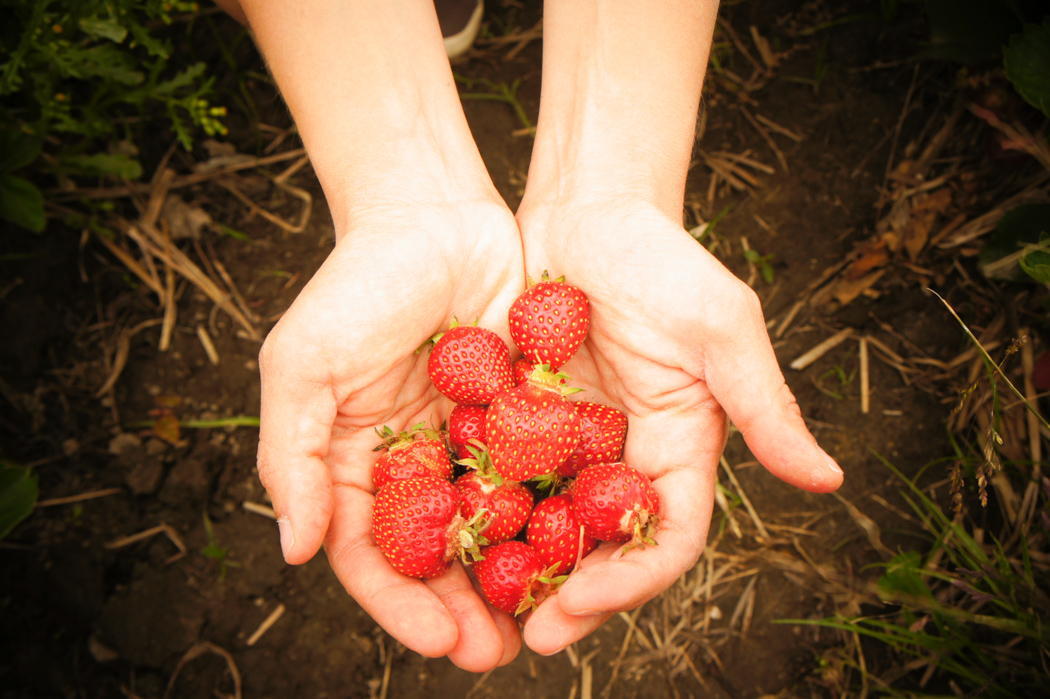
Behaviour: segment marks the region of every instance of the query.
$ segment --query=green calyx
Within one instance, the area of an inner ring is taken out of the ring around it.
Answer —
[[[443,336],[447,332],[462,325],[455,316],[452,316],[448,329],[438,332],[430,338],[422,345],[416,351],[417,354],[429,345],[432,348]],[[468,324],[470,326],[478,326],[479,319],[475,317],[474,321]]]
[[[465,566],[485,558],[480,549],[491,542],[482,534],[492,525],[493,519],[486,508],[481,508],[469,519],[464,521],[460,519],[452,525],[455,530],[455,535],[459,550],[459,556]]]
[[[536,607],[568,579],[568,575],[553,576],[559,565],[555,563],[527,582],[525,596],[513,614],[517,616]]]
[[[497,471],[492,461],[488,448],[481,440],[475,438],[470,440],[467,446],[468,451],[474,456],[470,459],[460,459],[456,463],[473,470],[477,478],[485,480],[496,486],[501,486],[505,480]]]
[[[396,433],[387,426],[375,429],[376,434],[383,441],[372,450],[374,451],[389,450],[398,448],[414,441],[418,438],[441,440],[443,436],[441,431],[428,428],[425,422],[421,422],[414,425],[407,430]]]
[[[567,385],[572,381],[572,377],[562,371],[552,372],[549,364],[537,364],[534,368],[528,379],[529,383],[551,390],[557,391],[563,396],[569,396],[583,391],[584,389]]]
[[[548,473],[539,475],[529,479],[529,482],[535,485],[539,490],[543,491],[549,496],[554,495],[564,479],[558,474],[557,469]]]
[[[560,276],[552,280],[549,275],[548,271],[544,270],[541,275],[539,282],[530,276],[527,276],[527,287],[531,287],[541,282],[547,282],[552,281],[561,283],[565,282],[565,276]]]
[[[622,555],[632,549],[659,545],[654,537],[658,529],[659,517],[654,513],[650,513],[644,509],[631,514],[632,539],[619,550],[618,555]]]

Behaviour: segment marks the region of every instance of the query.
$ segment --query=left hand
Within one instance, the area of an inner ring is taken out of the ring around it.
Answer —
[[[739,430],[757,459],[778,478],[810,492],[829,492],[841,485],[843,473],[810,434],[781,372],[767,334],[758,297],[665,214],[644,202],[623,198],[614,201],[558,202],[518,212],[528,273],[537,279],[544,269],[581,288],[589,296],[591,321],[588,339],[564,369],[589,399],[614,405],[627,413],[629,425],[623,460],[650,477],[660,496],[659,545],[614,557],[620,546],[605,544],[586,558],[559,591],[532,614],[524,628],[525,643],[541,654],[554,653],[590,633],[614,613],[637,607],[662,592],[696,563],[704,547],[711,518],[719,462],[727,437],[727,414]]]

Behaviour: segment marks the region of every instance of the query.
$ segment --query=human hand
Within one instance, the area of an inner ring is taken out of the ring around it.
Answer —
[[[841,484],[843,473],[811,436],[778,366],[755,294],[659,209],[636,197],[583,201],[569,197],[525,202],[518,215],[529,274],[536,278],[545,269],[579,287],[589,296],[591,320],[587,341],[564,369],[585,391],[588,400],[611,404],[625,411],[630,421],[623,460],[649,476],[659,494],[661,523],[656,538],[659,545],[616,556],[619,546],[606,544],[587,557],[558,591],[532,614],[524,628],[525,643],[541,654],[553,653],[593,631],[613,613],[634,608],[660,593],[695,564],[705,545],[711,517],[718,464],[727,436],[727,417],[733,421],[759,462],[780,479],[811,492],[830,492]]]
[[[259,472],[279,518],[285,560],[296,565],[311,559],[323,542],[331,565],[344,587],[384,629],[406,646],[428,657],[446,656],[464,669],[479,672],[510,662],[520,649],[520,631],[514,619],[487,606],[474,590],[460,562],[439,578],[421,582],[395,572],[373,540],[371,530],[372,478],[377,425],[401,431],[418,422],[439,425],[452,406],[430,383],[426,369],[428,353],[415,351],[455,315],[465,322],[475,319],[508,339],[506,308],[524,287],[521,245],[512,213],[494,196],[465,202],[412,204],[396,200],[354,213],[329,257],[269,335],[260,356],[262,391]],[[418,190],[406,188],[418,202]]]

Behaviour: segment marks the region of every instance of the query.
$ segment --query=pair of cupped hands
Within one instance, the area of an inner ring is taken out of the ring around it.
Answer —
[[[511,662],[525,643],[539,654],[553,654],[587,635],[617,612],[632,609],[655,597],[695,565],[707,541],[719,461],[731,419],[758,460],[774,475],[804,490],[827,493],[840,485],[843,473],[812,438],[779,368],[756,295],[701,246],[664,210],[630,193],[579,198],[564,194],[525,200],[516,217],[491,187],[489,194],[457,200],[445,194],[379,198],[338,218],[336,247],[267,338],[260,356],[262,391],[259,473],[277,512],[284,558],[291,564],[305,563],[323,546],[333,570],[350,595],[396,640],[427,657],[446,656],[461,668],[479,673]],[[377,426],[401,430],[419,422],[439,426],[453,407],[429,382],[426,353],[416,351],[454,317],[492,329],[510,343],[507,312],[512,301],[545,270],[581,288],[589,296],[591,321],[588,339],[564,369],[584,391],[580,398],[616,406],[629,416],[624,461],[650,476],[661,498],[658,545],[614,557],[617,547],[607,543],[588,556],[557,592],[530,614],[524,624],[486,604],[459,562],[439,578],[420,581],[394,571],[372,539],[370,517],[375,492],[371,479]]]

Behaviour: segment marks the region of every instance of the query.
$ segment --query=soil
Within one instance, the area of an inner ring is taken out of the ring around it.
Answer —
[[[870,293],[839,309],[804,309],[775,344],[790,385],[815,435],[847,472],[839,497],[797,492],[756,466],[737,435],[725,451],[740,486],[721,480],[733,492],[743,491],[774,536],[762,542],[744,508],[734,511],[741,537],[717,508],[710,548],[759,570],[721,587],[716,597],[681,600],[708,558],[669,592],[633,614],[615,617],[571,651],[544,658],[526,650],[509,666],[480,677],[405,650],[387,637],[340,587],[323,555],[298,568],[284,565],[274,522],[242,506],[267,501],[254,469],[257,432],[253,427],[183,428],[177,437],[140,424],[169,414],[188,421],[259,415],[258,342],[240,336],[233,321],[189,285],[181,295],[172,347],[158,351],[158,325],[129,336],[127,364],[112,391],[96,395],[112,368],[119,334],[164,312],[98,242],[57,225],[40,237],[6,235],[0,266],[0,389],[0,436],[5,457],[36,467],[43,501],[114,487],[113,494],[72,504],[41,506],[2,543],[0,601],[6,632],[0,646],[0,697],[232,697],[235,665],[246,697],[316,697],[585,696],[609,686],[611,697],[699,697],[828,696],[834,684],[818,661],[832,656],[843,640],[829,632],[776,619],[820,619],[844,608],[823,586],[820,569],[871,579],[864,567],[884,560],[849,512],[850,502],[879,524],[888,549],[917,543],[897,511],[899,483],[876,453],[909,473],[950,452],[944,422],[956,384],[907,385],[887,363],[871,361],[871,410],[861,413],[856,340],[846,341],[800,372],[787,364],[842,327],[873,334],[892,346],[946,361],[966,348],[964,337],[912,270],[898,260]],[[873,233],[888,159],[915,138],[950,98],[954,67],[913,62],[924,30],[921,16],[903,15],[885,26],[873,1],[826,8],[820,2],[766,1],[723,6],[722,18],[757,56],[749,35],[752,26],[785,56],[763,88],[743,94],[712,72],[705,93],[701,151],[744,154],[771,167],[743,192],[721,184],[709,199],[710,169],[698,163],[689,178],[685,224],[689,229],[726,211],[705,241],[736,274],[753,280],[774,331],[814,279]],[[207,233],[203,248],[225,267],[265,329],[287,308],[333,246],[332,227],[314,176],[307,166],[290,181],[314,194],[314,209],[306,231],[290,235],[250,212],[213,183],[187,188],[180,196],[249,239]],[[532,141],[509,103],[467,99],[463,106],[495,185],[513,208],[520,201]],[[541,42],[534,41],[508,60],[509,46],[484,45],[455,71],[475,82],[467,92],[518,83],[517,99],[534,121],[539,99]],[[492,34],[535,25],[537,13],[509,1],[490,3],[485,21]],[[232,109],[230,143],[255,154],[272,136]],[[263,120],[284,129],[288,122],[272,88],[257,79],[251,85]],[[790,128],[801,140],[770,132],[789,169],[785,169],[744,110]],[[753,70],[722,30],[718,49],[725,68],[745,77]],[[266,190],[252,195],[268,209],[294,221],[299,203]],[[164,524],[186,546],[183,554],[164,532],[124,546],[120,539]],[[770,264],[771,281],[754,272],[743,252],[743,240]],[[248,638],[280,604],[287,610],[254,644]],[[220,363],[211,363],[198,337],[197,327],[209,329]],[[659,639],[687,613],[691,623],[664,649]],[[893,139],[914,76],[913,108]],[[802,562],[793,574],[775,564],[774,553]],[[995,312],[991,302],[966,306],[972,318]],[[918,264],[949,270],[953,263],[931,256]],[[854,18],[808,34],[796,30]],[[172,160],[176,169],[188,167],[187,154]],[[951,293],[956,271],[940,278]],[[749,598],[743,624],[737,602]]]

